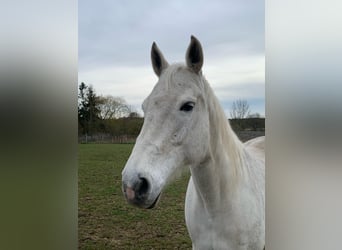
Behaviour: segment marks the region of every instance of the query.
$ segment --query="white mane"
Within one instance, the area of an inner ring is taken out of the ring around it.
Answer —
[[[211,140],[211,147],[213,156],[218,151],[218,147],[223,147],[225,152],[226,152],[231,163],[230,167],[235,178],[233,179],[235,180],[234,184],[238,183],[240,177],[241,178],[243,173],[241,168],[242,164],[243,152],[243,145],[236,135],[232,129],[226,116],[218,100],[206,79],[202,75],[202,81],[205,87],[205,92],[207,96],[208,105],[210,118]]]

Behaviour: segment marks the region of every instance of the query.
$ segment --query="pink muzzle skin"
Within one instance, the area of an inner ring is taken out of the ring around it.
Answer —
[[[127,187],[126,190],[126,196],[128,200],[134,200],[135,196],[135,193],[133,189],[129,187]]]

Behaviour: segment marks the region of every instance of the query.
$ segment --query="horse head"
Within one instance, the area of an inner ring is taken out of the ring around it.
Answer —
[[[201,43],[192,35],[186,54],[186,64],[169,64],[155,43],[152,44],[151,57],[153,69],[158,77],[158,81],[150,94],[144,101],[142,107],[144,114],[144,123],[135,145],[122,173],[123,191],[128,203],[144,208],[151,208],[155,206],[165,185],[179,172],[188,165],[202,162],[207,156],[209,140],[209,117],[205,90],[206,86],[202,75],[203,53]]]

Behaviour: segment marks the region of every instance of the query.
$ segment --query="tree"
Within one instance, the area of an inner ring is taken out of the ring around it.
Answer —
[[[78,121],[80,128],[80,132],[83,134],[91,134],[97,130],[98,130],[99,120],[99,115],[100,111],[99,106],[100,102],[99,98],[96,94],[94,89],[92,86],[88,86],[83,82],[79,85],[78,108]]]
[[[230,113],[232,119],[241,119],[246,118],[249,114],[250,112],[250,108],[248,102],[245,100],[239,99],[235,101],[234,101],[232,105],[232,107]]]
[[[79,87],[78,104],[78,114],[79,132],[82,134],[86,134],[87,132],[87,128],[88,112],[87,105],[88,107],[87,101],[86,94],[88,86],[83,82],[82,82]]]
[[[102,120],[108,119],[124,117],[128,116],[130,112],[129,107],[124,99],[119,97],[116,97],[109,95],[105,96],[101,96],[99,102],[100,116]]]
[[[99,107],[100,103],[100,99],[96,94],[94,88],[91,86],[88,87],[87,95],[87,99],[88,117],[88,132],[91,134],[97,130],[98,121],[100,120],[100,113],[101,111]]]

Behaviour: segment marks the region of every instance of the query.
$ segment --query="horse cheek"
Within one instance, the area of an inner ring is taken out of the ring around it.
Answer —
[[[195,164],[200,162],[204,159],[205,159],[208,153],[209,147],[209,135],[203,131],[203,132],[200,133],[200,135],[196,133],[190,133],[188,137],[190,140],[187,146],[186,145],[187,151],[187,153],[189,160],[190,163]]]

